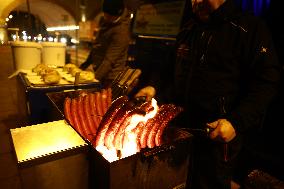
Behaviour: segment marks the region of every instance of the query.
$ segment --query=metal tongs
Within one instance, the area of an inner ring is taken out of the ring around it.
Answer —
[[[203,127],[205,128],[182,128],[180,129],[188,132],[196,136],[209,137],[210,134],[214,129],[207,126]]]
[[[141,70],[139,69],[132,69],[129,67],[127,67],[124,71],[120,72],[117,77],[113,80],[112,84],[113,96],[115,97],[119,97],[117,96],[128,94],[133,87],[137,84],[136,82],[141,73]]]

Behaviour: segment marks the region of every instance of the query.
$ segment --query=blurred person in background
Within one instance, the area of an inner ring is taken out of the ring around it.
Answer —
[[[233,0],[191,0],[193,15],[181,30],[176,39],[176,55],[175,70],[172,79],[170,94],[163,98],[159,92],[155,90],[155,85],[142,88],[135,96],[145,96],[149,99],[155,96],[166,101],[182,106],[184,110],[172,124],[181,127],[200,129],[211,128],[207,138],[196,135],[194,141],[193,168],[188,171],[189,177],[187,183],[187,188],[194,189],[222,189],[239,188],[242,182],[241,177],[236,177],[238,172],[237,168],[242,166],[242,158],[248,155],[245,149],[252,142],[254,134],[261,129],[266,110],[272,100],[276,96],[279,86],[280,68],[270,33],[263,21],[252,15],[240,11],[234,4]]]
[[[95,77],[101,82],[104,87],[110,86],[112,81],[116,78],[116,76],[126,68],[128,49],[131,35],[130,34],[130,14],[125,5],[123,0],[104,0],[102,7],[103,15],[103,19],[100,26],[100,29],[96,37],[92,48],[85,62],[80,65],[80,68],[84,70],[88,68],[92,64],[95,73]]]

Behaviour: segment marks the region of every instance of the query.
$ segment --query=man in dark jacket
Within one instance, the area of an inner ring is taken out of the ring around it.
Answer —
[[[179,117],[176,124],[181,127],[198,128],[208,127],[212,129],[208,138],[196,137],[194,155],[193,170],[189,170],[189,176],[187,186],[196,189],[217,189],[238,188],[236,183],[232,182],[235,169],[238,164],[243,147],[248,144],[249,138],[260,128],[267,107],[277,92],[280,75],[280,69],[269,32],[264,23],[256,17],[242,12],[235,7],[232,0],[192,0],[193,17],[180,32],[177,38],[177,60],[173,87],[170,101],[184,107],[184,111]],[[135,96],[144,96],[153,97],[155,93],[155,87],[149,86],[139,91]]]
[[[96,38],[92,49],[87,59],[80,67],[81,69],[85,69],[91,64],[93,64],[93,68],[95,72],[95,76],[104,86],[108,86],[115,78],[119,73],[125,69],[127,58],[128,49],[130,40],[130,15],[128,11],[124,5],[123,0],[104,0],[102,8],[104,14],[103,18],[103,22]]]

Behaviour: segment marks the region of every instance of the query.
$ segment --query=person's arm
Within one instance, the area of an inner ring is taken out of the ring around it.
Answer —
[[[270,34],[268,30],[264,24],[260,22],[257,26],[256,29],[249,38],[253,40],[245,47],[248,49],[249,55],[250,65],[247,65],[248,73],[247,80],[245,81],[247,85],[244,97],[240,101],[236,108],[232,111],[228,113],[226,117],[207,124],[208,127],[215,129],[210,134],[210,139],[226,142],[230,141],[239,133],[243,133],[249,130],[257,130],[260,125],[261,127],[265,112],[271,102],[276,95],[279,87],[280,75],[280,67]]]
[[[105,79],[107,77],[114,77],[115,73],[119,73],[120,69],[126,64],[128,50],[129,42],[129,34],[123,35],[120,36],[119,33],[115,33],[112,37],[107,47],[103,61],[100,65],[96,71],[96,78],[99,80]],[[122,64],[124,65],[119,65]]]
[[[268,107],[270,103],[276,95],[279,87],[280,75],[280,67],[270,34],[270,33],[264,23],[258,22],[254,31],[250,33],[249,41],[246,47],[249,53],[248,58],[249,65],[247,65],[248,73],[247,79],[246,83],[247,85],[244,97],[240,101],[238,105],[233,111],[228,114],[227,119],[233,125],[236,132],[242,133],[251,130],[257,129],[262,124],[265,112]]]
[[[87,69],[92,63],[93,61],[93,48],[92,48],[88,55],[87,59],[81,64],[79,68],[83,70]]]

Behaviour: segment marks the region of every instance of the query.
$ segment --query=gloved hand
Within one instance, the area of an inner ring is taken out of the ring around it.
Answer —
[[[134,96],[137,97],[146,96],[146,101],[149,101],[155,96],[156,92],[155,88],[151,86],[147,86],[139,90],[137,94]]]
[[[85,70],[89,65],[87,63],[83,63],[78,67],[82,70]]]

